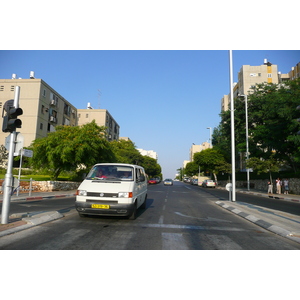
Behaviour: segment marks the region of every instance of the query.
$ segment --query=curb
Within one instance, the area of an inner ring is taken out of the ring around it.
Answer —
[[[24,217],[21,219],[27,223],[27,224],[12,228],[5,230],[0,232],[0,237],[4,236],[24,230],[38,225],[56,220],[64,217],[64,215],[63,215],[57,211],[49,211],[51,212],[47,212],[36,214],[15,214],[12,216],[19,217]]]
[[[300,199],[289,197],[285,197],[274,195],[275,194],[269,195],[269,194],[257,191],[236,190],[236,192],[245,194],[249,194],[257,196],[261,196],[262,197],[275,199],[279,200],[283,200],[293,202],[300,203]],[[222,187],[218,187],[218,188],[223,190],[226,188]]]
[[[60,198],[65,197],[76,196],[76,194],[63,194],[59,195],[45,196],[37,196],[22,198],[14,199],[9,200],[11,201],[25,201],[38,200],[54,198]],[[3,201],[3,199],[1,199],[0,202],[1,204]]]
[[[248,214],[234,207],[220,201],[217,201],[216,204],[227,210],[236,214],[265,229],[270,231],[283,237],[288,238],[298,243],[300,243],[300,237],[297,237],[291,232],[278,226],[265,221],[254,216],[255,215]]]

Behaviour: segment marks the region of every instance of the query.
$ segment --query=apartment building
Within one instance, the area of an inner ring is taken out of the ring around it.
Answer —
[[[152,150],[137,149],[140,153],[140,154],[144,156],[148,156],[156,160],[158,160],[158,157],[157,152],[156,152]]]
[[[0,109],[2,110],[6,101],[14,99],[16,86],[20,86],[20,90],[19,107],[23,109],[23,114],[18,118],[22,120],[22,127],[17,130],[21,134],[24,139],[23,147],[28,147],[34,139],[46,137],[49,132],[55,131],[55,126],[60,125],[64,125],[75,126],[84,124],[95,120],[98,125],[107,127],[107,140],[118,140],[120,128],[108,111],[104,109],[78,109],[69,102],[55,90],[44,81],[34,77],[34,72],[30,72],[30,78],[26,79],[17,79],[17,74],[12,74],[12,79],[0,79]],[[5,145],[5,140],[9,133],[5,133],[0,130],[0,144]]]
[[[87,123],[89,123],[95,120],[96,124],[100,126],[105,126],[106,128],[106,135],[108,140],[111,141],[115,140],[119,140],[119,137],[120,127],[118,124],[111,115],[106,109],[95,109],[91,108],[89,104],[87,109],[79,109],[77,110],[78,114],[78,125],[83,125]]]
[[[194,154],[210,148],[210,143],[206,142],[205,142],[200,145],[195,145],[194,143],[190,149],[190,162],[194,161],[193,160]]]
[[[261,83],[272,83],[276,84],[281,83],[287,80],[292,80],[300,77],[300,63],[293,67],[289,73],[285,74],[281,74],[281,72],[278,72],[278,66],[268,62],[266,58],[263,65],[257,66],[243,65],[240,70],[238,74],[238,82],[234,83],[233,92],[233,97],[236,98],[239,94],[243,95],[247,95],[250,91],[251,87]],[[224,96],[221,100],[221,111],[225,111],[229,109],[231,95],[230,93]]]
[[[278,66],[273,64],[269,62],[265,59],[263,65],[257,66],[243,65],[240,70],[238,74],[238,82],[234,83],[233,92],[233,97],[236,98],[239,94],[243,95],[243,94],[247,95],[253,85],[254,86],[260,83],[279,83]],[[223,97],[221,101],[221,111],[228,110],[230,102],[231,97],[231,93],[228,95]]]
[[[20,86],[19,107],[23,109],[23,114],[19,117],[22,121],[22,127],[17,130],[24,137],[24,148],[29,146],[34,139],[46,137],[48,133],[54,131],[56,125],[68,125],[73,126],[77,125],[77,109],[56,91],[41,79],[34,78],[34,73],[31,71],[29,79],[18,79],[15,74],[12,75],[12,79],[0,79],[0,109],[2,110],[5,103],[8,100],[14,99],[16,86]],[[6,133],[0,132],[0,144],[5,145],[5,139],[10,134]]]

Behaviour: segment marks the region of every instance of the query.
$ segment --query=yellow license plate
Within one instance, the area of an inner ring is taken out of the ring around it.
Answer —
[[[97,204],[93,204],[92,203],[91,208],[104,209],[108,209],[111,207],[109,205]]]

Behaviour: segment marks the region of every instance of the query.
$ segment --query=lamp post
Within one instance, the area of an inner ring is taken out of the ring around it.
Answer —
[[[208,127],[206,128],[210,130],[210,148],[212,148],[212,128],[210,127]]]
[[[240,95],[238,96],[244,97],[245,101],[245,112],[246,130],[246,163],[249,159],[249,149],[248,132],[248,108],[247,99],[247,95]],[[249,192],[250,188],[250,172],[249,168],[246,168],[247,172],[247,189]]]
[[[232,173],[232,197],[231,201],[235,202],[236,200],[236,186],[235,165],[235,138],[234,117],[234,109],[233,88],[233,71],[232,54],[232,50],[229,50],[229,68],[230,96],[230,100],[231,106],[230,104],[231,114],[231,147]]]

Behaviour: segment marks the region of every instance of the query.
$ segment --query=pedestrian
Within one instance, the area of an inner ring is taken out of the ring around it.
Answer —
[[[268,194],[273,194],[273,186],[271,182],[269,180],[268,185]]]
[[[281,182],[280,178],[277,178],[276,181],[276,192],[277,194],[281,194]]]
[[[284,194],[288,194],[289,190],[289,183],[288,179],[284,179],[283,183],[284,189]]]

